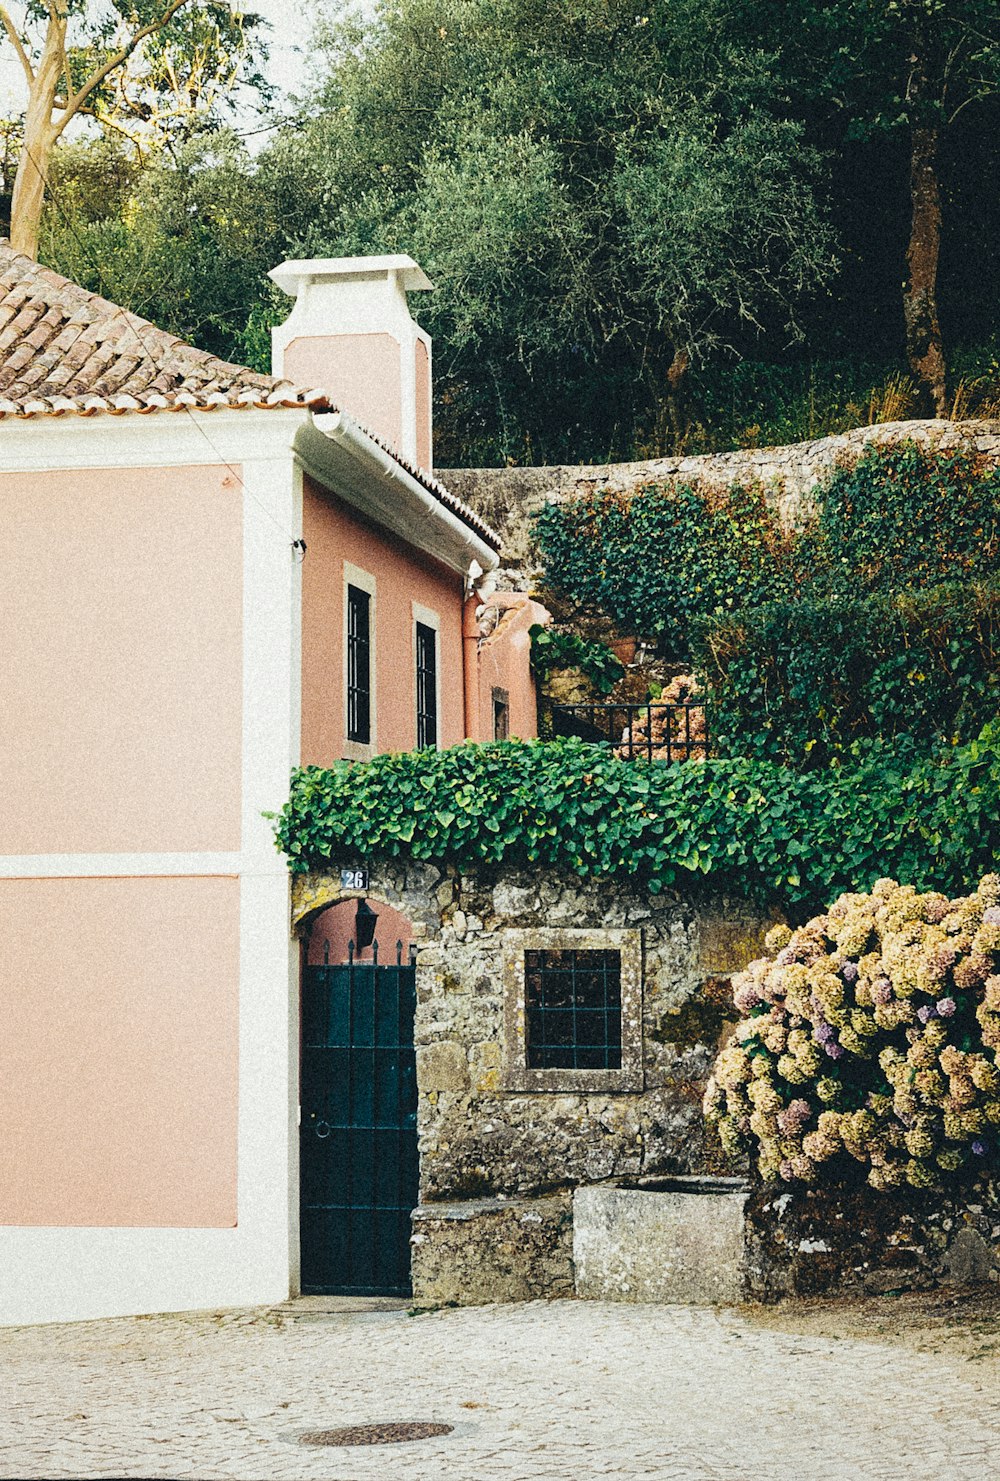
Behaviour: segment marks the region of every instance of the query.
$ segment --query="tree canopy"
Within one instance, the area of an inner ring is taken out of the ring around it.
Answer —
[[[381,0],[374,11],[316,20],[310,85],[290,120],[255,157],[224,127],[229,79],[254,77],[260,26],[220,0],[187,0],[94,95],[101,135],[61,141],[48,166],[53,196],[40,228],[44,260],[213,350],[266,367],[269,323],[287,312],[265,275],[284,256],[409,251],[436,283],[419,310],[434,339],[439,463],[589,460],[820,434],[854,422],[983,403],[999,394],[1000,199],[982,186],[1000,168],[1000,14],[990,0],[593,0]],[[94,30],[99,11],[118,28],[165,12],[166,0],[72,0],[88,67],[112,41]],[[9,173],[18,143],[8,132],[0,164]]]
[[[11,206],[11,239],[16,250],[35,256],[52,151],[72,121],[88,115],[103,129],[118,132],[137,144],[175,139],[225,105],[232,88],[242,79],[260,92],[267,86],[257,64],[261,55],[260,17],[232,7],[227,0],[24,0],[20,8],[0,2],[0,24],[22,67],[28,95],[21,132]]]

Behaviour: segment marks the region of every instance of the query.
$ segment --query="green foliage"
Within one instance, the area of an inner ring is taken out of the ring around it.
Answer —
[[[417,309],[436,339],[436,460],[443,466],[615,459],[794,441],[889,417],[881,389],[901,372],[899,286],[906,231],[904,112],[895,106],[902,6],[878,16],[868,3],[792,7],[717,0],[660,0],[641,9],[589,0],[404,0],[320,24],[312,51],[316,84],[296,119],[235,173],[199,137],[260,93],[263,27],[218,0],[196,0],[145,46],[135,66],[97,99],[111,132],[59,146],[50,172],[58,199],[49,205],[42,259],[225,357],[270,367],[269,322],[287,312],[265,273],[285,256],[404,249],[418,256],[436,284]],[[980,48],[967,45],[955,58],[962,99],[940,167],[947,202],[941,284],[942,318],[952,339],[974,343],[996,332],[1000,198],[981,187],[1000,167],[986,103],[968,94]],[[120,22],[153,9],[117,0],[111,6],[73,5],[78,64],[95,59]],[[1000,396],[1000,369],[985,349],[953,357],[959,405],[974,412]],[[935,23],[959,29],[973,11],[964,3],[941,8]],[[0,163],[9,190],[17,137]],[[872,44],[846,44],[863,22]],[[138,147],[115,151],[122,127]],[[844,244],[835,276],[832,237]]]
[[[246,360],[241,334],[268,267],[280,258],[278,228],[257,173],[241,142],[228,131],[203,132],[176,148],[171,157],[157,156],[140,169],[125,146],[104,141],[67,144],[55,154],[50,202],[43,222],[41,253],[44,260],[74,280],[186,339],[229,359]],[[268,344],[263,369],[271,368]]]
[[[536,623],[528,630],[531,641],[531,666],[541,678],[554,670],[577,669],[584,675],[598,694],[607,694],[624,674],[623,665],[604,643],[570,632],[566,632]]]
[[[770,604],[706,625],[695,662],[710,697],[713,739],[720,753],[767,756],[790,765],[820,765],[847,752],[858,741],[906,735],[920,741],[969,739],[1000,711],[1000,581],[987,584],[942,587],[896,596],[809,598]]]
[[[650,486],[631,496],[604,492],[544,508],[536,528],[550,584],[578,602],[596,605],[626,630],[656,637],[669,658],[693,658],[711,711],[713,743],[721,753],[765,755],[786,764],[822,764],[862,740],[903,735],[926,741],[970,739],[996,713],[1000,689],[998,558],[1000,554],[1000,474],[966,452],[933,454],[912,444],[871,449],[852,466],[838,467],[818,492],[820,517],[795,537],[785,537],[760,488],[720,490]]]
[[[874,449],[852,466],[836,469],[820,492],[820,515],[815,537],[803,540],[799,560],[818,589],[825,584],[849,597],[866,592],[898,592],[956,578],[985,577],[996,572],[1000,555],[1000,468],[986,468],[970,452],[932,453],[910,442],[900,446]]]
[[[620,761],[606,749],[577,741],[513,742],[381,756],[368,763],[304,769],[294,773],[290,799],[276,821],[276,839],[294,873],[323,867],[332,859],[387,856],[449,861],[461,867],[487,861],[564,870],[584,876],[639,876],[655,891],[698,879],[781,905],[798,914],[821,906],[845,888],[865,888],[887,873],[921,888],[958,889],[968,874],[990,868],[1000,846],[1000,732],[993,729],[971,744],[918,759],[905,749],[874,745],[852,766],[806,775],[764,761],[743,759],[662,765]]]
[[[420,312],[447,354],[438,357],[440,458],[499,460],[547,460],[576,444],[599,456],[620,438],[627,447],[634,424],[665,388],[667,372],[768,327],[794,337],[802,307],[834,270],[831,240],[815,190],[820,161],[773,85],[769,55],[744,43],[730,0],[656,0],[642,11],[597,0],[403,0],[381,5],[367,25],[331,24],[316,53],[328,69],[301,125],[302,140],[281,139],[269,156],[272,172],[296,169],[305,147],[318,168],[317,207],[301,242],[302,255],[405,250],[419,258],[437,289]]]
[[[597,605],[626,633],[657,637],[665,656],[684,660],[691,651],[693,624],[704,616],[757,605],[787,593],[792,579],[788,543],[759,486],[736,485],[720,491],[685,484],[674,488],[651,484],[630,496],[605,490],[586,497],[545,505],[536,517],[535,529],[549,583],[576,602]]]

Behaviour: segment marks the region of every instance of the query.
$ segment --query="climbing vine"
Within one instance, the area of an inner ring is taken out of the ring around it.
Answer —
[[[1000,472],[967,451],[937,453],[906,443],[872,448],[853,465],[835,469],[818,492],[818,515],[804,530],[784,534],[760,487],[707,488],[650,486],[630,496],[603,492],[548,507],[539,514],[537,529],[549,582],[578,601],[600,607],[624,630],[656,638],[664,656],[692,658],[710,709],[716,749],[726,755],[758,754],[792,765],[823,763],[861,738],[913,737],[925,743],[969,740],[997,709],[1000,675],[997,623],[1000,616]]]
[[[289,802],[275,821],[277,842],[295,873],[323,867],[330,860],[388,856],[469,864],[491,861],[514,867],[533,865],[589,876],[640,876],[655,892],[694,878],[775,903],[794,913],[823,906],[842,889],[866,887],[887,874],[922,888],[957,889],[970,872],[987,870],[1000,852],[1000,730],[989,730],[973,743],[919,759],[911,749],[876,745],[857,752],[851,766],[806,774],[756,759],[705,761],[671,766],[620,761],[606,749],[575,740],[503,743],[381,756],[362,764],[339,762],[329,769],[307,768],[294,773]]]

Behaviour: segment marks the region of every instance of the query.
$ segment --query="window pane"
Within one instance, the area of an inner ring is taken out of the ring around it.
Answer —
[[[437,664],[436,631],[427,625],[417,621],[416,631],[417,748],[434,748],[437,744]]]
[[[618,1069],[621,1065],[621,960],[619,951],[589,950],[531,950],[525,952],[525,991],[527,1068]]]
[[[371,739],[370,615],[370,594],[350,584],[347,593],[347,740],[368,745]]]

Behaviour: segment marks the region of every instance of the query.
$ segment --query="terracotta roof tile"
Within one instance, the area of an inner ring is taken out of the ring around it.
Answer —
[[[85,415],[194,409],[298,407],[319,412],[338,410],[323,390],[310,390],[223,360],[188,344],[138,316],[13,251],[8,241],[0,239],[0,418],[73,414]],[[399,457],[395,450],[381,443],[404,469],[486,541],[499,550],[499,538],[473,511],[428,473]]]

